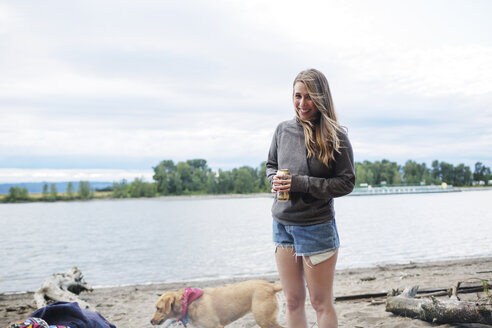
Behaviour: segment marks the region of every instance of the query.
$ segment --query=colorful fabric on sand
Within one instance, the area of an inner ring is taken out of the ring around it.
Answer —
[[[71,328],[67,326],[48,325],[48,323],[42,319],[40,318],[39,318],[32,317],[25,320],[20,321],[16,322],[10,324],[7,328]]]
[[[203,291],[197,288],[191,288],[187,287],[184,291],[182,298],[182,314],[180,319],[178,319],[178,322],[180,322],[186,327],[189,321],[188,314],[188,307],[191,303],[203,295]]]

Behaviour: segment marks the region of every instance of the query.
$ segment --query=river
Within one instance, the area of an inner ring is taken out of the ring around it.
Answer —
[[[54,273],[65,272],[73,266],[78,266],[91,286],[107,286],[268,274],[275,274],[274,247],[271,242],[271,220],[270,209],[273,198],[264,196],[251,198],[211,198],[169,199],[165,198],[44,203],[0,204],[0,292],[15,292],[38,289],[44,280]],[[341,241],[338,268],[373,266],[391,263],[403,263],[492,256],[492,236],[490,232],[492,221],[492,190],[448,193],[344,197],[335,200],[336,217]]]

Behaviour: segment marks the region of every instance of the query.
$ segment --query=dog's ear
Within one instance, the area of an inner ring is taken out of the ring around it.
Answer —
[[[176,313],[180,314],[181,313],[182,305],[181,306],[182,293],[176,292],[171,292],[173,293],[168,293],[162,297],[158,303],[157,307],[160,312],[167,314]]]
[[[167,313],[166,314],[170,313],[171,305],[171,298],[165,298],[167,299],[163,300],[162,308],[161,308],[163,313]]]
[[[166,293],[159,298],[155,306],[157,311],[163,314],[168,314],[170,313],[173,299],[172,295],[170,293]]]
[[[171,298],[172,300],[170,303],[171,311],[178,314],[181,314],[182,308],[182,299],[184,291],[182,290],[181,290],[174,293],[173,294]]]

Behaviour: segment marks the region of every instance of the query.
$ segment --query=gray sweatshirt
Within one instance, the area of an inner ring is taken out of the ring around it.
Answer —
[[[271,182],[278,169],[289,169],[292,175],[290,200],[286,202],[278,202],[275,196],[272,208],[272,217],[284,225],[309,225],[322,223],[334,218],[334,203],[333,198],[349,194],[353,190],[355,182],[355,173],[352,148],[348,136],[344,133],[339,134],[341,144],[340,153],[335,152],[335,161],[328,167],[315,158],[307,158],[307,151],[305,145],[303,128],[298,119],[294,119],[280,123],[275,131],[266,163],[268,178]]]

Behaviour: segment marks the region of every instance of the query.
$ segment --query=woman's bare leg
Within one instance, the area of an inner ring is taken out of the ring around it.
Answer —
[[[280,280],[286,300],[287,306],[287,324],[289,328],[307,328],[307,323],[305,309],[306,290],[303,271],[303,258],[296,256],[293,247],[277,247],[276,252],[276,259]]]
[[[334,328],[339,327],[334,305],[333,284],[338,252],[336,252],[332,257],[316,265],[312,265],[308,258],[304,259],[307,261],[307,265],[304,265],[304,272],[310,296],[311,303],[317,314],[318,328]]]

